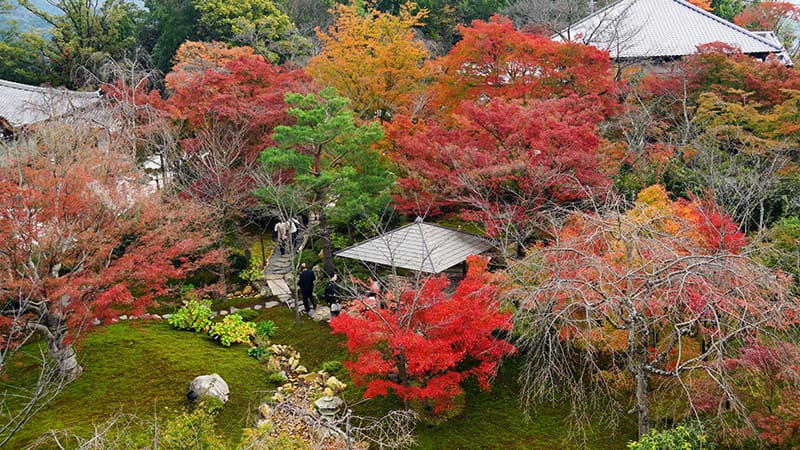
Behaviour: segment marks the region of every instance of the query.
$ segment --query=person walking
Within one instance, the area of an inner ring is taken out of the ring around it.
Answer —
[[[325,300],[330,306],[330,314],[332,318],[338,316],[341,310],[340,299],[340,291],[337,282],[338,276],[335,272],[330,278],[325,288],[324,295]]]
[[[306,314],[308,314],[312,309],[316,309],[317,305],[313,296],[315,276],[312,270],[307,267],[306,263],[302,263],[301,266],[302,271],[299,276],[298,283],[302,296],[303,303]],[[313,304],[313,308],[309,307]]]
[[[288,239],[288,228],[286,222],[279,222],[274,226],[274,231],[277,235],[279,246],[280,253],[282,256],[285,254],[286,246]]]

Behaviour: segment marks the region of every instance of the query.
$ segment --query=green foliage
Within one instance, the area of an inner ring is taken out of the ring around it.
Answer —
[[[271,320],[266,320],[258,323],[255,330],[255,336],[264,338],[270,338],[274,337],[277,333],[278,328],[275,323]]]
[[[321,263],[321,259],[319,254],[319,250],[307,248],[303,249],[300,255],[300,260],[302,263],[306,263],[308,267],[313,267]]]
[[[269,351],[263,347],[259,346],[257,347],[253,347],[249,348],[247,352],[248,356],[253,357],[260,360],[267,358],[271,356]]]
[[[343,366],[343,365],[340,361],[336,360],[331,360],[333,361],[327,361],[322,364],[322,369],[327,372],[330,373],[336,373],[342,370]]]
[[[246,269],[239,273],[240,278],[247,281],[254,282],[263,279],[263,271],[266,264],[265,258],[269,256],[273,250],[274,245],[272,241],[264,242],[264,249],[262,255],[261,241],[256,241],[251,245],[250,252],[250,259]]]
[[[211,325],[212,312],[211,308],[212,300],[199,300],[196,298],[192,298],[184,302],[184,306],[168,318],[168,323],[176,328],[184,330],[192,330],[205,333],[210,329]]]
[[[256,326],[253,322],[244,322],[242,318],[239,314],[229,314],[220,322],[214,323],[209,331],[210,336],[218,339],[222,345],[228,347],[233,343],[249,343],[250,337],[255,332]]]
[[[0,55],[3,55],[0,66],[0,79],[35,85],[46,83],[56,86],[63,84],[66,80],[65,76],[53,72],[46,61],[40,57],[43,48],[47,48],[49,44],[39,33],[31,32],[21,33],[13,24],[4,29],[0,29]]]
[[[712,0],[711,4],[714,14],[728,21],[733,21],[733,18],[737,15],[744,9],[745,5],[742,0]]]
[[[249,309],[243,309],[236,312],[236,314],[240,316],[245,322],[252,322],[258,318],[258,314],[256,311]]]
[[[627,448],[631,450],[681,450],[712,449],[716,446],[708,441],[708,437],[697,424],[690,424],[688,425],[680,425],[672,429],[660,431],[653,429],[638,441],[629,442]]]
[[[286,382],[287,381],[287,377],[283,374],[279,372],[275,372],[270,374],[267,378],[267,382],[272,384],[275,385],[280,385]]]
[[[161,442],[164,448],[208,450],[222,450],[226,449],[215,428],[215,413],[209,412],[206,408],[198,407],[191,412],[183,414],[169,421],[164,428],[161,438]]]
[[[797,283],[797,278],[800,273],[800,217],[796,216],[790,216],[782,219],[775,223],[767,232],[767,245],[763,246],[760,257],[768,267],[780,268],[784,272],[794,275]]]
[[[144,12],[135,3],[124,0],[95,0],[83,1],[55,0],[47,2],[59,11],[53,14],[39,8],[30,0],[18,0],[20,5],[52,25],[51,38],[52,45],[42,49],[47,59],[52,62],[51,68],[68,77],[72,87],[82,87],[83,82],[88,80],[87,71],[96,74],[100,73],[100,67],[110,59],[120,60],[128,53],[132,53],[137,45],[137,29],[144,19]]]

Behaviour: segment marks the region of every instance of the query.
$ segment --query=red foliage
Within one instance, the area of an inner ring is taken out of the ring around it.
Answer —
[[[691,106],[703,92],[713,92],[727,101],[740,102],[744,101],[742,93],[750,93],[745,100],[768,108],[784,102],[792,96],[787,90],[800,89],[800,73],[776,61],[762,62],[742,53],[738,49],[722,43],[711,43],[699,47],[697,54],[686,57],[673,71],[664,73],[651,73],[641,82],[640,87],[646,97],[668,97],[680,99],[684,96],[684,88],[688,96],[688,102]]]
[[[161,200],[160,195],[151,192],[129,161],[112,151],[100,151],[88,142],[61,136],[62,140],[76,146],[65,153],[54,153],[43,147],[40,153],[0,168],[0,266],[7,270],[0,271],[0,302],[4,303],[2,326],[3,334],[13,339],[27,336],[21,331],[28,327],[41,331],[35,324],[45,324],[58,341],[69,343],[78,336],[74,333],[92,326],[95,319],[106,323],[121,314],[140,316],[156,297],[167,293],[172,281],[182,279],[197,268],[225,261],[217,251],[209,251],[210,240],[215,236],[203,229],[205,212],[188,202],[175,205]]]
[[[483,105],[463,102],[461,115],[453,118],[454,127],[447,127],[433,121],[404,128],[402,122],[395,123],[391,135],[395,142],[394,158],[406,170],[407,176],[398,180],[403,193],[396,198],[399,209],[416,212],[432,209],[433,213],[451,208],[459,208],[464,218],[484,223],[492,236],[509,222],[524,226],[537,218],[541,208],[549,202],[564,203],[588,198],[592,190],[604,190],[608,185],[607,175],[599,168],[597,150],[600,140],[596,133],[596,124],[603,119],[600,107],[575,96],[563,98],[527,102],[494,100]]]
[[[800,348],[790,343],[780,341],[770,346],[756,340],[739,350],[738,356],[721,362],[721,368],[729,374],[732,381],[733,393],[748,411],[748,417],[755,427],[759,439],[768,444],[788,448],[800,445]],[[701,412],[715,413],[725,398],[719,388],[708,381],[697,386],[698,401],[696,405]],[[734,424],[733,430],[725,430],[733,436],[752,437],[751,431],[747,425]]]
[[[616,110],[617,101],[613,94],[615,87],[611,77],[611,67],[608,53],[582,44],[555,42],[546,36],[530,34],[516,31],[510,19],[494,15],[489,22],[475,20],[470,27],[458,26],[462,39],[446,56],[435,62],[440,66],[440,81],[434,88],[435,106],[443,106],[445,112],[459,112],[464,100],[472,102],[484,99],[518,99],[526,102],[531,100],[567,97],[574,95],[584,98],[586,103],[600,105],[605,113]]]
[[[167,102],[167,109],[172,118],[186,120],[191,129],[198,130],[227,125],[234,129],[244,129],[247,133],[247,141],[255,153],[273,144],[271,135],[276,125],[289,123],[284,97],[287,92],[307,92],[310,80],[302,70],[273,65],[258,57],[242,57],[225,64],[223,68],[211,69],[185,77],[174,77],[182,82],[167,86],[174,90]]]
[[[463,392],[459,384],[472,375],[486,391],[490,389],[489,381],[496,372],[498,364],[502,357],[516,352],[512,345],[492,335],[496,330],[510,330],[510,314],[498,312],[499,289],[493,282],[493,276],[485,271],[489,260],[471,256],[467,276],[450,296],[445,293],[449,283],[446,277],[440,276],[425,280],[419,289],[404,291],[384,307],[368,308],[362,313],[352,311],[341,315],[331,321],[333,332],[347,335],[347,348],[356,359],[345,363],[355,384],[367,387],[365,398],[388,394],[390,390],[405,400],[420,400],[432,403],[436,412],[448,409],[454,396]]]

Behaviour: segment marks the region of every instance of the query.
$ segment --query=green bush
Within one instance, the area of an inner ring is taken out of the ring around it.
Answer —
[[[321,263],[321,259],[319,255],[319,250],[305,248],[302,252],[300,256],[300,260],[302,263],[306,263],[309,268],[313,267]]]
[[[266,262],[262,255],[261,245],[260,241],[255,241],[250,248],[250,259],[246,268],[239,273],[239,277],[243,280],[252,282],[263,279],[263,272]],[[274,243],[271,241],[264,241],[264,252],[267,259],[273,250]]]
[[[220,322],[214,323],[209,332],[212,337],[219,340],[222,345],[228,347],[233,343],[249,343],[250,337],[255,331],[255,324],[251,322],[244,322],[239,314],[230,314]]]
[[[249,309],[241,309],[243,310],[239,310],[235,313],[242,317],[243,321],[249,322],[253,321],[258,318],[258,314],[256,311]]]
[[[212,315],[211,304],[211,300],[198,300],[194,297],[184,302],[184,306],[168,318],[168,323],[176,328],[186,330],[190,329],[199,332],[207,332],[211,326],[211,319]]]
[[[322,364],[322,368],[325,372],[332,373],[332,374],[340,371],[343,367],[342,363],[339,361],[334,360],[332,361],[327,361]]]
[[[267,378],[267,382],[276,385],[280,385],[286,382],[287,381],[287,377],[283,374],[280,372],[272,372]]]
[[[265,348],[260,346],[258,347],[253,347],[249,348],[247,352],[248,356],[250,356],[260,360],[265,357],[271,356],[269,351]]]
[[[641,438],[639,441],[629,442],[627,448],[631,450],[669,450],[678,449],[682,450],[711,449],[715,447],[713,443],[708,442],[708,437],[697,424],[692,424],[688,425],[680,425],[671,429],[659,431],[651,429],[649,433]]]
[[[224,450],[226,447],[221,440],[218,433],[215,429],[215,418],[214,413],[210,412],[205,408],[197,407],[190,413],[185,413],[169,421],[166,425],[161,436],[161,443],[164,448],[173,449],[183,449]]]
[[[258,337],[266,338],[270,338],[274,337],[277,333],[278,328],[272,320],[266,320],[258,323],[256,327],[255,334]]]

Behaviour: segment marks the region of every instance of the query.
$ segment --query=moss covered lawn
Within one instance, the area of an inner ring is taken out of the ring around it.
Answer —
[[[226,349],[204,335],[172,329],[166,322],[117,323],[91,332],[82,340],[80,354],[85,372],[30,422],[11,442],[9,448],[20,448],[52,429],[67,429],[79,435],[90,435],[93,427],[121,412],[134,414],[145,418],[165,420],[187,409],[190,405],[185,395],[189,381],[195,376],[210,373],[219,373],[230,386],[231,398],[217,419],[218,431],[230,442],[239,442],[242,428],[251,424],[255,406],[266,396],[265,391],[274,387],[267,382],[267,373],[257,360],[247,356],[247,346],[240,343]],[[531,449],[580,448],[580,444],[563,441],[568,432],[562,420],[567,411],[559,407],[544,407],[534,412],[530,421],[524,420],[517,401],[516,362],[512,360],[505,363],[491,393],[483,393],[473,384],[467,388],[467,407],[462,415],[437,426],[418,425],[416,432],[419,449]],[[300,326],[295,326],[293,313],[283,306],[259,312],[259,320],[270,319],[278,325],[278,332],[272,342],[291,345],[302,354],[302,363],[312,370],[319,370],[325,361],[346,359],[342,336],[331,335],[326,324],[317,324],[304,317]],[[402,407],[395,398],[383,398],[360,402],[363,390],[349,387],[344,396],[357,415],[379,415],[389,409]],[[596,430],[587,444],[588,448],[609,449],[624,448],[626,442],[635,436],[635,424],[626,422],[620,430]],[[337,373],[348,382],[346,375]]]

